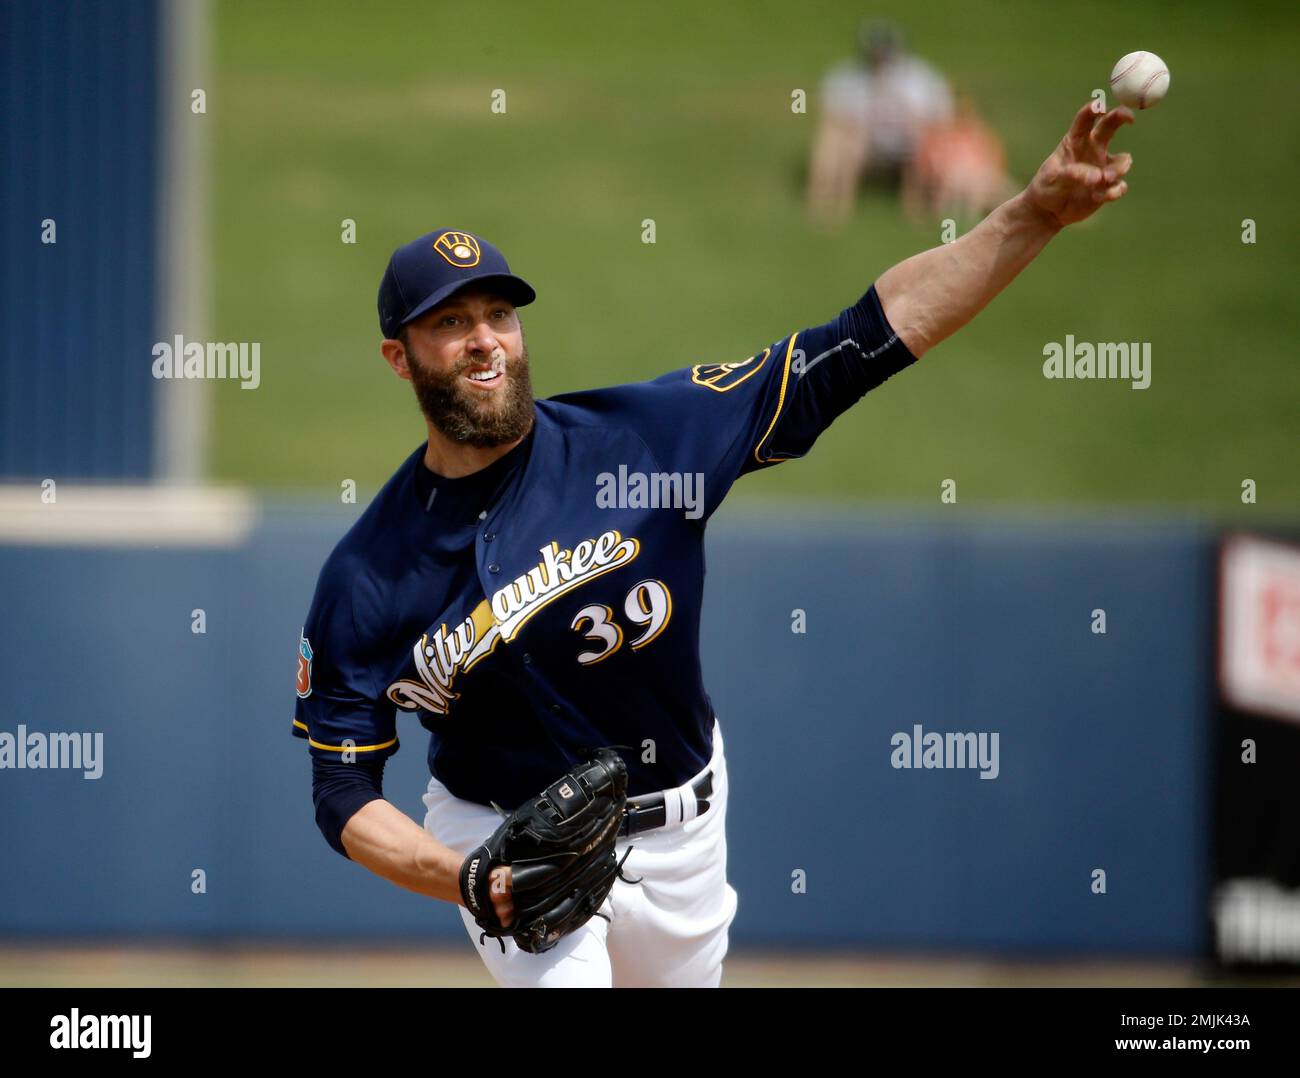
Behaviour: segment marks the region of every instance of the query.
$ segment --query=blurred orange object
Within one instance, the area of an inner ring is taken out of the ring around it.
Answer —
[[[963,95],[957,100],[957,116],[928,125],[922,133],[904,179],[904,201],[910,212],[929,214],[953,212],[980,218],[1011,195],[1015,186],[1007,174],[1005,152],[1000,136],[978,116],[971,98]]]

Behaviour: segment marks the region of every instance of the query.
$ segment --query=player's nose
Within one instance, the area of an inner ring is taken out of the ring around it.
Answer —
[[[501,346],[498,338],[486,320],[480,320],[473,327],[466,342],[467,350],[473,353],[490,354]]]

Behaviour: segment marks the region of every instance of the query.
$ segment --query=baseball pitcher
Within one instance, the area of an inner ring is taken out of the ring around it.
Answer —
[[[468,231],[439,229],[396,249],[382,278],[378,303],[384,360],[414,390],[428,430],[324,564],[299,643],[295,734],[309,745],[317,824],[334,850],[401,887],[459,905],[468,932],[495,980],[511,986],[718,986],[738,897],[726,877],[727,770],[721,726],[705,688],[698,649],[706,524],[738,477],[807,454],[821,432],[856,401],[969,322],[1065,227],[1124,195],[1131,157],[1107,149],[1119,126],[1134,119],[1125,107],[1099,115],[1088,104],[1028,186],[959,239],[896,264],[831,321],[784,336],[733,362],[701,363],[640,383],[534,399],[520,311],[536,294],[486,239]],[[382,798],[383,765],[412,727],[408,712],[430,735],[423,827]]]

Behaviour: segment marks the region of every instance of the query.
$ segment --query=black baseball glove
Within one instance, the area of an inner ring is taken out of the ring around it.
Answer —
[[[483,932],[479,939],[511,936],[522,951],[537,954],[547,951],[594,916],[618,879],[624,879],[621,862],[615,856],[615,844],[627,802],[627,768],[614,748],[596,749],[589,761],[573,768],[539,795],[509,814],[489,839],[465,859],[460,871],[460,890],[466,906]],[[501,925],[491,900],[489,875],[497,866],[510,866],[514,916],[509,927]]]

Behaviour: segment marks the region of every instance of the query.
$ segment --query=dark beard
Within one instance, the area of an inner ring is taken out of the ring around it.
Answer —
[[[533,420],[534,402],[526,342],[519,358],[509,357],[506,362],[506,384],[496,392],[505,398],[493,404],[475,399],[479,394],[463,384],[463,374],[475,361],[468,361],[445,376],[428,370],[408,349],[408,368],[421,410],[430,423],[453,442],[481,448],[489,448],[517,441],[527,433]]]

